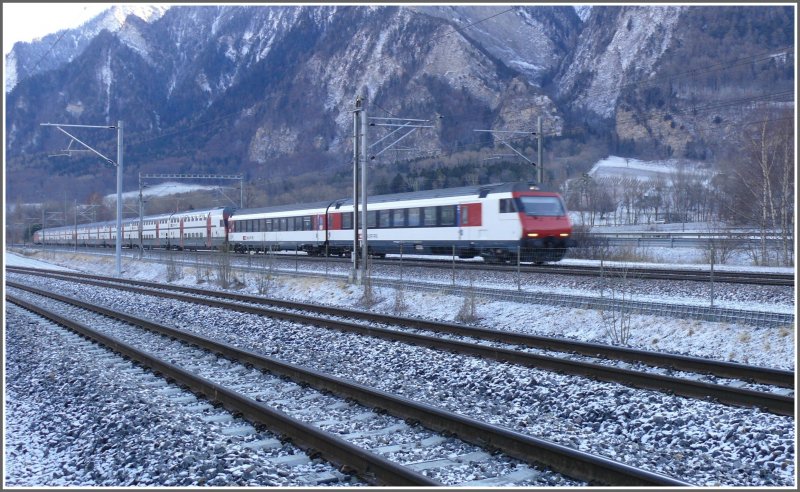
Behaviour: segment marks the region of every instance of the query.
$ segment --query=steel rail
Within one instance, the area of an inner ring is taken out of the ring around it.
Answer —
[[[312,455],[318,453],[327,460],[341,467],[349,467],[362,478],[369,483],[396,486],[437,486],[441,483],[368,451],[340,438],[290,417],[281,411],[273,409],[244,395],[189,372],[129,345],[112,336],[100,333],[79,322],[72,320],[7,293],[6,300],[46,318],[137,362],[163,376],[206,396],[209,400],[219,402],[228,410],[241,413],[247,420],[265,425],[276,433],[286,436],[296,445]],[[125,321],[118,315],[113,317]]]
[[[310,310],[323,314],[387,324],[393,324],[423,330],[448,333],[456,335],[563,352],[573,352],[592,357],[602,356],[611,359],[642,363],[677,370],[710,374],[720,377],[738,379],[789,388],[795,387],[795,373],[791,371],[681,355],[649,351],[547,336],[532,335],[516,332],[468,326],[452,323],[437,322],[414,318],[389,316],[365,311],[312,304],[183,286],[178,286],[138,280],[114,279],[109,285],[106,277],[97,275],[26,268],[22,270],[38,274],[46,274],[57,277],[93,279],[99,281],[101,286],[112,286],[124,283],[157,289],[173,290],[186,293],[278,307],[286,309]],[[9,267],[13,272],[17,269]]]
[[[669,280],[678,281],[711,282],[710,270],[669,270],[662,268],[650,268],[605,266],[552,264],[542,265],[523,264],[519,268],[514,264],[500,264],[492,265],[456,260],[460,269],[483,271],[502,271],[528,273],[536,273],[598,277],[602,273],[618,276],[623,273],[633,278],[644,280]],[[768,286],[768,285],[793,287],[795,283],[795,275],[777,273],[733,271],[715,269],[713,279],[714,283],[727,283]],[[400,260],[396,258],[372,259],[376,264],[389,265],[402,265],[410,267],[452,268],[453,260],[415,258]],[[293,260],[307,262],[319,262],[348,263],[349,259],[333,257],[316,257],[304,255],[278,254],[272,257],[277,260]],[[204,255],[211,255],[215,253],[207,250],[192,251]]]
[[[602,483],[611,485],[686,486],[692,485],[668,476],[640,469],[615,461],[510,430],[374,389],[333,376],[326,375],[272,358],[147,320],[68,297],[32,288],[26,290],[100,313],[143,328],[172,337],[267,371],[311,385],[317,389],[330,391],[341,397],[352,398],[367,406],[384,410],[398,417],[416,421],[438,432],[450,432],[464,440],[488,449],[497,449],[523,461],[544,464],[563,474],[592,483]],[[97,333],[84,325],[67,319],[6,293],[6,299],[64,325],[121,353],[143,363],[154,363],[155,370],[215,399],[221,393],[223,405],[239,405],[239,400],[249,400],[240,408],[233,408],[249,418],[261,418],[260,409],[270,410],[265,424],[292,420],[280,412],[195,376],[147,354],[143,354],[111,337]],[[327,442],[317,443],[316,432],[322,432],[300,422],[297,439],[301,439],[311,449],[333,456],[332,462],[343,465],[351,463],[334,461],[343,458]],[[377,465],[367,462],[356,469],[378,473]],[[394,485],[406,484],[416,476],[403,474]],[[373,454],[351,445],[358,452],[362,461]],[[389,468],[401,466],[389,462],[379,469]],[[441,485],[422,476],[428,483],[415,485]],[[342,440],[323,432],[334,441]]]
[[[645,389],[669,392],[682,396],[703,399],[713,398],[722,403],[747,407],[758,407],[777,414],[794,415],[794,398],[788,396],[643,372],[603,365],[499,348],[382,328],[288,312],[166,292],[127,287],[125,290],[224,309],[318,326],[387,340],[396,341],[447,351],[477,356],[482,358],[603,380]],[[59,295],[14,282],[6,282],[10,286],[55,298]]]

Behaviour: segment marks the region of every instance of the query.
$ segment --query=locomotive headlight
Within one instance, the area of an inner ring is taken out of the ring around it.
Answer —
[[[528,233],[527,236],[530,237],[537,237],[540,235],[537,233]]]
[[[569,233],[560,233],[559,236],[562,237],[568,237],[569,235]]]

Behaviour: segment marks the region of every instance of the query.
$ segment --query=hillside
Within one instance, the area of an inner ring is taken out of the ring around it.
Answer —
[[[246,178],[251,206],[346,195],[352,182],[352,110],[356,95],[366,96],[368,116],[416,118],[435,122],[432,128],[418,129],[372,160],[372,191],[385,192],[533,178],[533,168],[501,143],[502,135],[474,132],[479,129],[531,131],[538,117],[543,118],[545,179],[553,188],[586,171],[591,163],[607,154],[643,159],[679,158],[712,163],[740,138],[740,124],[791,101],[794,74],[792,7],[595,7],[521,6],[359,7],[355,6],[181,6],[108,24],[99,19],[63,36],[73,41],[58,46],[36,72],[28,69],[50,39],[18,45],[6,59],[6,166],[9,201],[56,195],[66,188],[79,201],[114,191],[114,171],[88,156],[49,157],[70,145],[68,137],[41,122],[81,124],[125,124],[125,191],[134,190],[138,173],[243,173]],[[107,155],[115,155],[116,139],[112,132],[78,131],[78,136]],[[537,140],[528,137],[509,140],[515,151],[535,157]],[[388,145],[390,128],[370,127],[370,141]]]

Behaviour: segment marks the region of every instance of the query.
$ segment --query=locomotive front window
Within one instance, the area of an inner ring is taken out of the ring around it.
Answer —
[[[531,216],[562,216],[566,214],[560,200],[556,197],[544,196],[525,196],[518,198],[526,215]]]

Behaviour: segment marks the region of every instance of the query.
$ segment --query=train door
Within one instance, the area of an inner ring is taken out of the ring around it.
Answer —
[[[211,249],[212,243],[212,215],[210,212],[207,216],[206,227],[206,246]]]
[[[182,216],[179,220],[179,245],[180,249],[184,249],[184,219]]]
[[[485,228],[483,227],[482,210],[482,203],[459,203],[457,209],[458,239],[462,241],[475,241],[480,239],[482,232],[485,233]]]
[[[325,221],[325,214],[319,214],[314,216],[315,222],[315,239],[318,244],[323,244],[326,239],[325,228],[326,230]]]
[[[498,203],[498,227],[495,233],[496,239],[511,240],[516,241],[520,239],[522,232],[521,220],[516,201],[512,196],[508,198],[501,198],[495,203]]]

